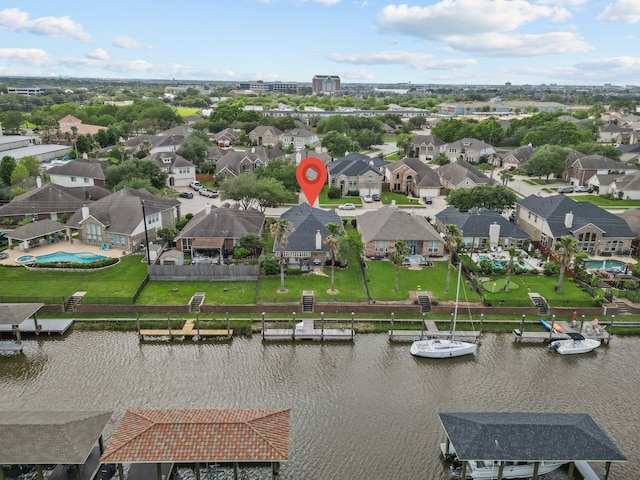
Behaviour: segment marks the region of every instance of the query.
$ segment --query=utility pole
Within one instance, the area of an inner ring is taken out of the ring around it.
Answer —
[[[144,199],[141,199],[141,202],[143,217],[144,228],[146,245],[146,250],[147,264],[149,265],[151,264],[150,260],[149,243],[147,226],[146,217],[145,206]]]

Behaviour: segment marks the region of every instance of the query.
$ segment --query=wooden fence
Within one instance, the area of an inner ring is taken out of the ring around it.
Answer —
[[[189,280],[208,281],[231,280],[257,280],[259,273],[259,265],[148,265],[148,273],[151,280]]]

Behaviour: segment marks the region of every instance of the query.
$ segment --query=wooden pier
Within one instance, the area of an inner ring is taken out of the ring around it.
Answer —
[[[262,328],[262,339],[273,341],[303,341],[307,340],[318,341],[350,341],[354,340],[355,332],[354,328],[324,328],[324,317],[321,313],[321,328],[315,328],[315,319],[305,319],[299,323],[295,323],[295,328],[291,329],[273,328],[269,328],[264,319],[263,313]]]
[[[451,331],[442,331],[438,329],[435,321],[422,319],[421,324],[422,330],[394,330],[394,318],[392,314],[391,324],[391,328],[388,332],[390,341],[411,341],[422,340],[428,338],[451,338],[453,335]],[[468,330],[457,330],[455,333],[455,339],[463,341],[476,342],[482,337],[482,331]]]
[[[140,338],[168,338],[171,340],[182,337],[187,338],[210,338],[223,337],[227,339],[231,338],[233,334],[233,330],[229,328],[225,329],[201,329],[196,326],[195,320],[187,320],[181,329],[139,329],[138,334]]]
[[[589,323],[585,324],[584,321],[577,322],[553,321],[553,325],[559,325],[562,329],[562,333],[558,332],[554,330],[545,332],[525,332],[523,326],[525,322],[522,322],[520,328],[513,330],[514,338],[515,342],[544,342],[549,343],[556,340],[563,340],[571,338],[565,332],[581,333],[585,338],[590,339],[597,340],[604,344],[608,344],[611,339],[611,334],[607,331],[604,325]]]

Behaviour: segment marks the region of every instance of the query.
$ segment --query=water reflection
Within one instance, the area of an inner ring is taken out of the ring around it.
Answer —
[[[282,468],[281,479],[401,478],[450,479],[449,473],[437,454],[443,435],[436,412],[442,411],[525,411],[582,412],[590,414],[630,460],[626,465],[614,466],[612,478],[633,478],[640,465],[636,435],[640,417],[636,400],[639,388],[634,380],[640,356],[639,339],[615,338],[610,346],[604,346],[587,356],[563,356],[546,350],[544,344],[516,344],[510,335],[486,335],[475,356],[444,360],[416,359],[409,354],[409,344],[390,343],[384,334],[359,335],[353,343],[326,344],[310,343],[262,343],[260,338],[237,338],[225,343],[140,343],[135,333],[109,332],[73,332],[62,341],[26,341],[24,355],[0,359],[0,407],[5,410],[24,409],[114,409],[116,419],[127,408],[292,408],[290,461]]]

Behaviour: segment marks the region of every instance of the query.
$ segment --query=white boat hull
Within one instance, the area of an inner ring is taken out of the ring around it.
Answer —
[[[420,340],[413,342],[410,351],[411,355],[428,358],[446,358],[457,357],[474,354],[477,348],[477,344],[473,343],[444,339],[428,339],[426,340]]]
[[[500,462],[483,462],[469,461],[467,468],[467,478],[471,478],[475,480],[484,479],[497,479],[500,466]],[[502,474],[502,479],[509,479],[532,478],[534,467],[534,463],[522,462],[515,464],[511,462],[506,462]],[[538,469],[538,478],[559,468],[565,463],[561,462],[540,462]]]
[[[549,348],[554,350],[561,354],[580,354],[587,353],[592,351],[601,345],[600,341],[592,339],[587,339],[575,341],[571,339],[565,340],[558,340],[551,342]]]

